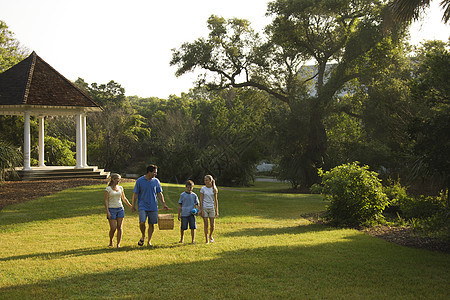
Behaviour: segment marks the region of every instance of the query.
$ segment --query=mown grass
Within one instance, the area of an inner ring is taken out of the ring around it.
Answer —
[[[6,207],[0,213],[0,299],[71,299],[114,298],[265,299],[449,299],[450,255],[395,245],[351,229],[337,229],[307,222],[300,215],[323,211],[326,204],[319,196],[273,193],[286,188],[280,183],[257,183],[252,187],[241,189],[221,189],[219,193],[220,216],[217,220],[216,243],[204,245],[202,220],[198,218],[197,245],[179,244],[179,222],[175,222],[175,231],[156,231],[153,240],[155,248],[138,247],[139,232],[137,215],[126,211],[122,249],[108,249],[108,227],[103,206],[103,186],[89,186],[67,190],[29,202]],[[175,215],[179,195],[184,189],[182,185],[164,184],[164,196]],[[130,199],[133,183],[124,183],[125,191]]]

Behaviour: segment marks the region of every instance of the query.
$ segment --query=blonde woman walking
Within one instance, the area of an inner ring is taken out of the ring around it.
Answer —
[[[131,205],[124,193],[123,187],[119,185],[121,179],[121,175],[114,173],[110,175],[108,185],[105,190],[105,206],[110,227],[109,236],[110,238],[109,247],[113,247],[113,238],[117,229],[117,247],[120,248],[120,243],[122,238],[123,232],[124,206],[123,208],[122,199],[131,209]]]

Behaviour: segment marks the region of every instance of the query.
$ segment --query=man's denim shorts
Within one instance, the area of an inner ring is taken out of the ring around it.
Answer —
[[[157,224],[158,215],[158,211],[153,211],[139,210],[139,222],[141,223],[145,223],[148,217],[148,224]]]

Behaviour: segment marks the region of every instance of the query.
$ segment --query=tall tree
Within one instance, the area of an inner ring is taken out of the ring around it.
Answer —
[[[178,49],[174,50],[171,65],[179,66],[176,73],[178,76],[197,68],[205,69],[205,75],[198,83],[205,84],[210,88],[250,87],[259,89],[288,104],[292,111],[302,121],[295,128],[306,132],[300,135],[307,141],[298,140],[296,149],[291,149],[296,155],[296,173],[305,185],[309,185],[316,181],[316,168],[322,166],[327,147],[327,138],[323,120],[329,113],[330,106],[336,102],[338,93],[345,88],[347,83],[363,75],[363,62],[374,51],[382,59],[381,42],[388,37],[384,35],[382,15],[386,7],[382,1],[332,0],[278,0],[268,4],[268,15],[273,16],[273,23],[267,27],[265,36],[261,37],[253,31],[247,21],[238,19],[227,20],[212,15],[207,22],[210,33],[208,39],[201,38],[191,43],[185,43]],[[315,63],[313,68],[306,67],[311,61]],[[382,65],[375,65],[371,71],[377,71],[376,67]]]
[[[162,179],[167,181],[181,183],[198,175],[199,169],[195,162],[198,156],[198,146],[196,136],[196,126],[197,122],[192,115],[190,107],[191,102],[184,93],[181,97],[172,96],[166,101],[157,101],[159,105],[156,111],[148,116],[148,123],[151,129],[151,139],[147,141],[146,150],[147,150],[145,160],[150,158],[160,166],[163,171],[160,175]]]
[[[270,106],[266,96],[261,93],[246,89],[227,89],[215,95],[213,99],[204,106],[199,117],[199,126],[204,130],[202,139],[199,144],[201,151],[197,161],[203,170],[217,177],[222,184],[233,185],[247,185],[252,182],[256,164],[261,160],[265,149],[271,143],[267,141],[269,124],[267,122],[267,113]]]
[[[232,185],[247,185],[252,181],[255,167],[270,144],[267,140],[269,101],[264,93],[247,90],[228,89],[223,91],[217,91],[207,92],[203,89],[192,89],[189,94],[182,94],[181,97],[171,96],[168,100],[158,99],[133,99],[133,107],[146,118],[146,123],[151,129],[151,138],[138,143],[143,147],[138,154],[143,160],[157,162],[163,171],[160,175],[161,179],[173,182],[182,182],[189,178],[202,181],[205,174],[212,174],[221,184]]]
[[[450,43],[444,43],[440,41],[428,41],[417,52],[415,67],[413,73],[414,76],[411,85],[411,91],[413,102],[420,109],[411,123],[409,131],[414,143],[414,153],[417,155],[419,164],[416,166],[424,166],[418,170],[417,174],[425,175],[426,174],[430,177],[434,176],[437,182],[441,181],[439,188],[449,189],[450,185],[450,98]]]
[[[330,139],[330,150],[328,154],[333,161],[329,161],[331,167],[347,162],[358,161],[369,165],[377,170],[387,170],[381,174],[398,178],[400,169],[404,169],[406,157],[411,145],[407,131],[410,121],[416,110],[411,102],[408,84],[411,77],[411,68],[410,47],[406,44],[395,44],[385,41],[381,47],[383,54],[386,58],[380,61],[374,51],[365,59],[364,69],[368,71],[366,75],[353,82],[351,92],[343,97],[336,104],[337,108],[326,121],[328,135]],[[383,69],[378,72],[371,72],[374,68]]]
[[[13,66],[25,58],[28,50],[20,45],[19,41],[14,38],[14,33],[10,31],[6,23],[0,20],[0,74],[4,71]]]
[[[89,86],[84,80],[79,78],[75,83],[87,92],[93,100],[102,105],[103,111],[89,115],[87,127],[89,140],[88,142],[89,162],[96,164],[108,170],[117,172],[121,170],[125,169],[133,155],[132,149],[136,146],[140,136],[148,136],[148,130],[142,127],[141,116],[136,113],[127,100],[125,96],[125,90],[118,83],[111,81],[107,84],[101,84],[93,83]]]

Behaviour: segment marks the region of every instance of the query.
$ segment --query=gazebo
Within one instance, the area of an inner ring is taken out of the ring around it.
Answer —
[[[58,170],[61,176],[61,170],[66,171],[70,169],[95,171],[97,167],[88,167],[87,159],[86,114],[90,112],[101,111],[101,107],[82,91],[49,65],[33,51],[30,56],[4,72],[0,74],[0,115],[24,115],[24,138],[23,147],[24,161],[22,174],[47,173],[52,170]],[[44,117],[57,115],[74,115],[76,120],[76,166],[46,167],[44,163]],[[37,116],[39,120],[39,162],[38,167],[31,167],[30,160],[30,116]],[[99,175],[105,176],[102,169]],[[67,176],[72,178],[73,174]]]

